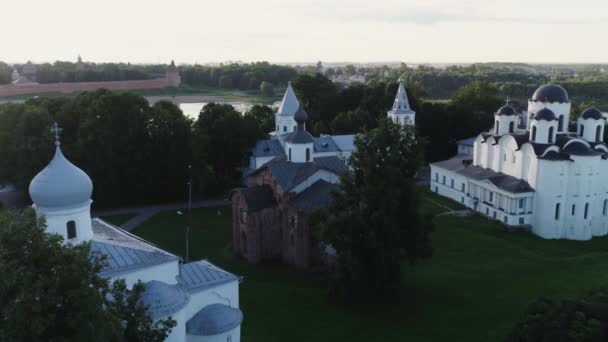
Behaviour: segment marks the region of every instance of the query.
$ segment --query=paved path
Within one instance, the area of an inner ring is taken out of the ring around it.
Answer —
[[[115,215],[131,214],[135,214],[135,216],[120,226],[125,230],[130,231],[134,229],[161,211],[169,211],[173,210],[184,209],[188,207],[187,201],[182,203],[178,203],[158,205],[138,207],[123,208],[115,209],[94,211],[92,215],[94,217],[99,217]],[[192,202],[192,208],[211,207],[216,207],[228,205],[232,202],[226,199],[222,199],[220,200],[209,200]]]

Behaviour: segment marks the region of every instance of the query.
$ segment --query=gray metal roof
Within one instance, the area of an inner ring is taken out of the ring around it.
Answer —
[[[155,319],[170,316],[185,307],[189,300],[189,295],[179,284],[171,285],[157,280],[153,280],[145,283],[145,290],[139,299],[141,303],[147,306],[149,315]]]
[[[469,146],[473,146],[476,139],[476,137],[472,137],[472,138],[465,139],[457,141],[457,144],[462,145]]]
[[[332,139],[337,146],[340,151],[352,151],[356,150],[356,145],[355,147],[354,141],[356,136],[357,135],[354,134],[350,135],[335,135],[331,136]]]
[[[262,157],[275,156],[285,154],[285,152],[279,140],[275,139],[269,139],[267,140],[261,140],[256,142],[256,144],[252,150],[252,155],[256,157]]]
[[[314,145],[314,152],[318,153],[327,152],[335,152],[339,151],[338,145],[333,140],[332,136],[320,136],[322,137],[315,138],[313,143]]]
[[[336,185],[323,180],[319,180],[290,200],[289,204],[294,207],[307,213],[311,212],[315,210],[328,207],[331,203],[331,191],[336,188]]]
[[[264,185],[260,186],[256,186],[235,190],[240,192],[243,196],[247,205],[247,210],[255,211],[276,206],[276,201],[272,189],[269,185]]]
[[[191,293],[201,291],[201,290],[238,280],[238,277],[220,268],[205,260],[200,260],[202,261],[193,262],[181,265],[181,271],[178,280],[182,287],[187,291]]]
[[[286,142],[294,144],[300,144],[313,143],[314,139],[311,134],[306,131],[302,126],[302,124],[298,124],[298,126],[295,131],[288,135],[285,139]]]
[[[531,188],[528,183],[515,177],[476,166],[470,165],[470,159],[459,157],[451,159],[431,164],[431,165],[455,172],[468,178],[479,181],[485,181],[489,182],[500,189],[512,193],[521,193],[534,192],[534,189]]]
[[[106,256],[107,266],[99,273],[103,277],[113,277],[139,269],[145,268],[164,263],[179,260],[179,257],[161,249],[146,241],[100,219],[97,218],[92,220],[92,225],[94,236],[91,242],[91,252],[100,253]]]
[[[107,278],[130,272],[137,269],[150,267],[156,265],[172,261],[177,260],[178,256],[170,256],[164,253],[146,251],[134,248],[111,244],[106,242],[91,241],[91,252],[98,253],[106,256],[106,265],[100,273],[100,276]]]
[[[193,316],[186,324],[186,329],[187,335],[204,336],[209,336],[218,335],[229,331],[239,326],[243,319],[243,314],[240,309],[217,303],[206,306]]]
[[[253,174],[265,169],[268,169],[281,187],[283,191],[287,192],[305,180],[314,173],[320,170],[326,170],[337,175],[347,171],[348,169],[343,160],[335,156],[316,158],[312,162],[300,163],[295,163],[287,161],[285,156],[278,156],[252,173]]]

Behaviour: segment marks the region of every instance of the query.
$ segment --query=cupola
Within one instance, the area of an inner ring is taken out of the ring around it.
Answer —
[[[577,123],[577,135],[588,142],[595,143],[602,142],[603,140],[606,121],[601,112],[601,111],[596,108],[589,108],[584,110],[580,117],[578,118]]]
[[[308,162],[312,161],[313,148],[314,138],[305,130],[305,125],[308,115],[302,107],[301,105],[293,116],[297,124],[296,130],[285,138],[285,149],[289,161],[296,162]]]
[[[559,85],[555,84],[545,84],[537,89],[534,93],[532,97],[528,102],[528,110],[532,115],[536,114],[542,109],[547,108],[553,112],[558,122],[557,131],[559,133],[568,133],[569,119],[571,108],[571,103],[567,91]]]
[[[554,144],[556,140],[556,136],[558,129],[558,120],[553,112],[549,109],[543,108],[535,114],[532,120],[530,130],[530,141],[534,143],[547,144]]]
[[[494,131],[494,135],[500,136],[505,134],[514,133],[518,118],[518,114],[512,106],[506,105],[500,108],[494,115],[495,119]]]

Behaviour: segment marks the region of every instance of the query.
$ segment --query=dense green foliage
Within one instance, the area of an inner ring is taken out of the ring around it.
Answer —
[[[510,342],[593,342],[608,341],[608,289],[602,288],[592,291],[585,295],[574,299],[557,300],[545,298],[536,299],[528,308],[524,319],[517,323],[506,340]]]
[[[24,191],[30,181],[52,158],[54,145],[50,130],[53,121],[57,121],[64,130],[62,136],[62,150],[67,157],[86,172],[94,182],[94,194],[95,206],[116,206],[159,202],[180,201],[187,198],[188,165],[192,165],[192,171],[195,194],[214,194],[238,184],[240,173],[239,169],[247,159],[249,150],[255,141],[266,136],[254,117],[241,115],[230,105],[209,104],[202,111],[197,121],[186,118],[177,106],[168,102],[159,102],[151,106],[143,97],[130,93],[101,90],[94,92],[81,94],[73,98],[35,99],[22,104],[0,104],[0,179],[13,182]]]
[[[431,253],[429,238],[431,227],[430,221],[419,216],[419,200],[414,181],[414,176],[419,162],[418,149],[413,128],[400,126],[386,119],[381,121],[379,127],[354,139],[357,149],[348,160],[353,172],[343,175],[333,198],[332,204],[318,216],[311,216],[310,224],[318,233],[320,240],[333,246],[337,252],[337,264],[332,286],[332,294],[348,303],[370,300],[396,303],[401,287],[401,261],[405,256],[411,262],[423,257],[429,257]]]
[[[0,272],[2,276],[0,283],[0,341],[22,342],[29,341],[73,341],[162,342],[176,324],[172,319],[155,322],[150,318],[144,305],[138,302],[145,287],[140,282],[130,290],[125,286],[124,281],[115,281],[112,285],[98,275],[105,262],[101,255],[92,255],[88,244],[64,244],[61,236],[45,234],[45,222],[37,218],[32,208],[20,213],[0,213]]]
[[[296,77],[296,70],[290,67],[272,64],[265,62],[257,62],[255,63],[246,63],[240,64],[236,63],[226,64],[221,64],[217,66],[199,65],[187,65],[179,66],[179,71],[181,76],[182,82],[190,86],[199,86],[218,87],[228,89],[253,90],[259,90],[261,85],[264,81],[274,85],[286,84],[290,80]]]
[[[12,80],[12,68],[7,64],[3,62],[0,62],[0,85],[3,84],[7,84],[11,82]]]

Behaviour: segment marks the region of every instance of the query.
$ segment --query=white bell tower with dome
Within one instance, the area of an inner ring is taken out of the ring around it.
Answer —
[[[46,218],[47,232],[62,235],[65,241],[72,243],[77,243],[90,240],[93,236],[90,210],[93,187],[92,182],[88,175],[65,158],[61,150],[59,136],[61,130],[55,122],[52,129],[55,136],[55,142],[56,148],[54,157],[48,165],[31,180],[29,187],[29,194],[34,203],[33,207],[38,215]]]
[[[392,119],[396,123],[400,125],[404,125],[415,126],[415,112],[411,110],[406,90],[404,84],[404,80],[400,78],[399,83],[399,87],[391,110],[387,112],[388,118]]]

